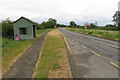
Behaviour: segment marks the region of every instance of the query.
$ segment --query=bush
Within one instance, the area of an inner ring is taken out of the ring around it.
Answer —
[[[8,19],[4,20],[2,22],[2,37],[7,38],[13,39],[14,35],[14,31],[12,23],[13,22]]]
[[[88,32],[88,34],[92,34],[92,32]]]
[[[104,34],[104,32],[100,32],[97,34]]]

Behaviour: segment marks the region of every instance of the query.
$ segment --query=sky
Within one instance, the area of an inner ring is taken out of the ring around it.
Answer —
[[[22,16],[23,16],[32,20],[36,22],[41,23],[44,21],[46,21],[50,18],[52,18],[56,19],[58,23],[63,24],[64,24],[68,25],[70,21],[74,21],[78,24],[80,25],[84,25],[84,23],[89,22],[96,22],[97,20],[98,25],[103,26],[107,24],[113,24],[112,19],[114,18],[112,17],[117,10],[118,12],[118,4],[119,0],[0,0],[0,21],[6,19],[6,18],[10,18],[10,20],[14,21]]]

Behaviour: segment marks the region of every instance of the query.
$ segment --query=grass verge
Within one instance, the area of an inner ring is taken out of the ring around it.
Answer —
[[[38,37],[43,34],[43,33],[54,29],[50,28],[49,29],[45,29],[39,30],[36,31],[36,37]]]
[[[7,39],[5,38],[3,38],[2,41],[2,71],[3,75],[6,71],[8,71],[11,66],[15,61],[15,60],[23,54],[26,49],[32,45],[32,43],[37,39],[27,40],[19,41]],[[49,29],[47,30],[37,30],[37,34],[36,32],[37,37],[41,37],[39,36],[41,35],[45,32],[50,30]]]
[[[120,41],[120,36],[118,36],[118,31],[102,30],[98,30],[88,29],[87,30],[75,28],[65,28],[70,31],[71,31],[85,34],[94,36],[108,39],[118,41]]]
[[[12,64],[13,63],[14,63],[17,58],[22,54],[25,49],[27,49],[27,47],[28,47],[35,41],[33,40],[28,40],[22,41],[18,41],[6,39],[1,39],[3,40],[2,49],[2,70],[4,74],[8,69],[9,69]]]
[[[43,48],[41,53],[40,53],[41,55],[38,61],[37,65],[35,69],[35,71],[33,75],[33,78],[68,78],[69,74],[69,67],[68,62],[67,55],[65,47],[64,41],[61,34],[55,30],[54,30],[50,32],[49,32],[44,43]]]

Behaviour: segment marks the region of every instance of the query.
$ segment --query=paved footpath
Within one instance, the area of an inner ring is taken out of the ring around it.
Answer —
[[[47,34],[47,32],[41,36],[38,40],[34,42],[32,46],[26,51],[25,52],[19,59],[18,57],[18,59],[13,65],[9,71],[2,77],[4,78],[31,78],[33,73],[33,68],[34,70],[35,66],[36,63],[41,49],[43,41],[44,41],[45,37]]]

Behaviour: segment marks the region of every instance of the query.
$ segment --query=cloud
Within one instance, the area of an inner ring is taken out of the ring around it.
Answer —
[[[64,24],[69,24],[70,21],[73,20],[78,24],[83,24],[88,21],[89,22],[99,21],[98,22],[99,25],[104,25],[112,22],[112,18],[113,14],[117,11],[118,5],[118,1],[120,0],[2,0],[0,3],[0,20],[2,20],[9,17],[10,19],[15,20],[22,16],[24,16],[33,20],[40,23],[43,21],[48,19],[49,18],[53,18],[57,19],[59,23]]]

